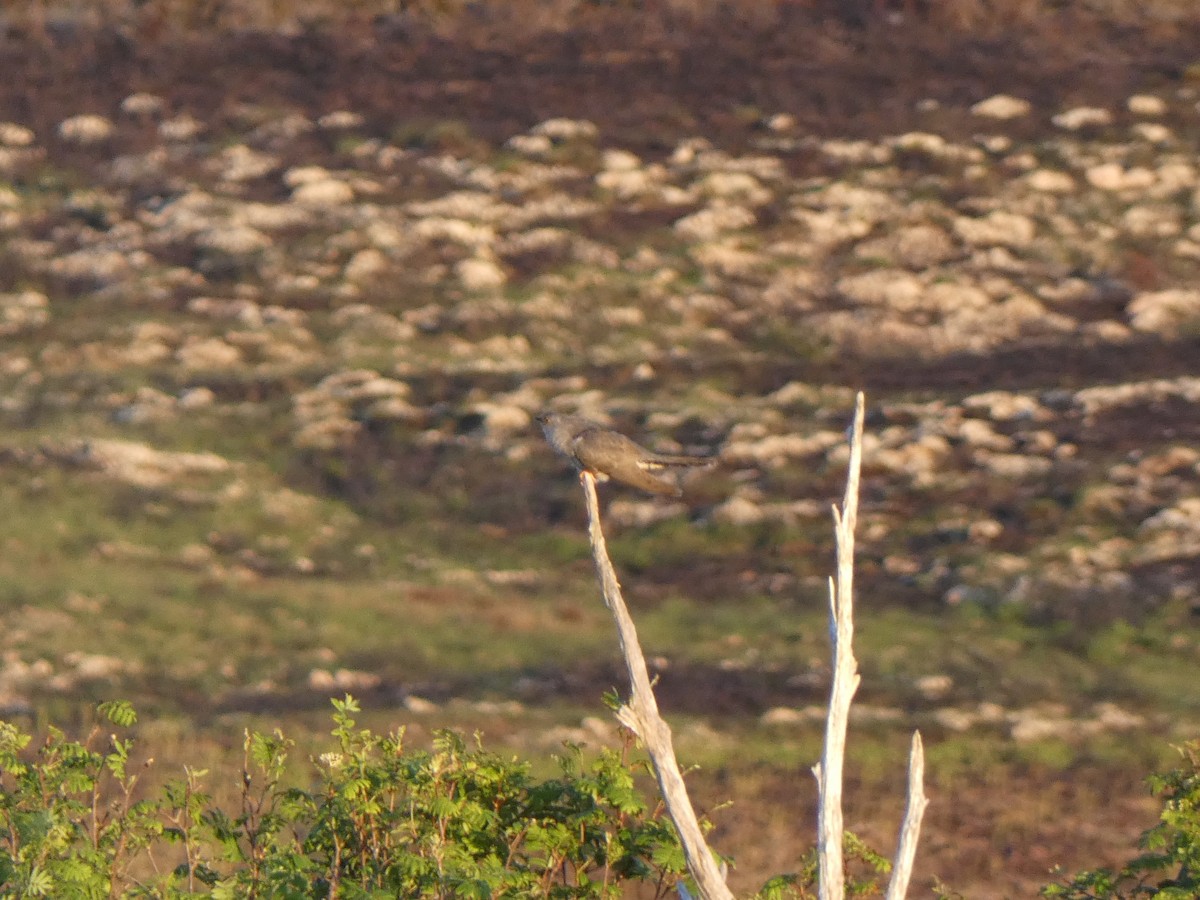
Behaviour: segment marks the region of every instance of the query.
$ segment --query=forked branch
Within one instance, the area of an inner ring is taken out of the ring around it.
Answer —
[[[845,494],[841,507],[833,509],[837,555],[836,579],[830,580],[830,634],[832,646],[832,682],[822,759],[814,768],[819,790],[818,828],[819,900],[843,900],[845,889],[843,846],[844,826],[842,800],[845,747],[851,703],[861,680],[853,650],[853,590],[855,531],[857,520],[865,407],[864,394],[858,392],[850,439],[850,454]],[[910,756],[907,806],[887,895],[888,900],[900,900],[905,896],[911,875],[922,816],[928,801],[923,792],[923,748],[919,733],[915,733]]]

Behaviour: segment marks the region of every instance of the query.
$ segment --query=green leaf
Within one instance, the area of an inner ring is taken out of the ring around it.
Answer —
[[[99,714],[107,719],[111,723],[120,727],[130,727],[136,723],[137,719],[136,711],[130,702],[123,700],[115,700],[101,703],[98,707]]]

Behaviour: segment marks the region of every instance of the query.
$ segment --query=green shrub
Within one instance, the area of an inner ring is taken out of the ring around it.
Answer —
[[[644,882],[661,897],[683,876],[684,860],[672,824],[637,791],[632,770],[617,752],[607,751],[588,764],[576,747],[560,758],[561,774],[545,781],[531,777],[528,763],[503,759],[449,732],[438,733],[431,751],[406,750],[401,731],[384,737],[355,727],[356,702],[350,697],[334,702],[333,748],[312,761],[311,789],[284,785],[290,742],[281,734],[247,733],[239,809],[230,811],[214,806],[202,787],[206,772],[190,770],[152,798],[136,799],[139,774],[127,770],[132,742],[97,727],[84,742],[70,741],[56,728],[30,753],[31,737],[9,722],[0,725],[0,897],[322,897],[516,897],[577,898],[619,896],[627,882]],[[103,704],[106,723],[126,728],[136,717],[127,703]],[[166,858],[173,864],[164,874],[150,862]]]
[[[1185,760],[1183,765],[1165,774],[1152,776],[1149,780],[1152,790],[1165,799],[1158,823],[1143,835],[1139,845],[1143,852],[1117,871],[1099,869],[1078,874],[1069,881],[1047,886],[1041,891],[1044,897],[1089,900],[1093,898],[1118,898],[1158,897],[1167,900],[1193,900],[1200,895],[1200,741],[1192,741],[1179,749]]]

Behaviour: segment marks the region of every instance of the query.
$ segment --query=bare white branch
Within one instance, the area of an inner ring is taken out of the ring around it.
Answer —
[[[920,731],[913,733],[909,764],[907,796],[907,804],[893,865],[893,869],[885,900],[901,900],[905,897],[911,877],[923,815],[929,801],[923,791],[924,767],[923,744]]]
[[[853,651],[853,589],[855,530],[857,520],[865,402],[861,392],[857,395],[854,420],[850,436],[850,453],[846,489],[842,505],[833,509],[837,554],[836,578],[830,580],[830,627],[833,675],[822,760],[812,768],[819,787],[818,834],[819,900],[843,900],[845,891],[843,847],[844,829],[842,798],[845,746],[851,702],[861,680]],[[914,736],[910,755],[906,810],[887,893],[887,900],[903,900],[910,882],[922,818],[928,802],[923,790],[924,758],[921,738],[918,731]]]
[[[631,683],[631,699],[618,713],[619,720],[640,736],[646,748],[668,811],[679,833],[689,871],[703,900],[732,900],[732,895],[706,841],[691,803],[675,756],[670,728],[659,713],[648,672],[633,621],[624,602],[619,583],[607,551],[602,529],[594,476],[586,471],[580,474],[589,518],[589,536],[605,602],[612,613],[617,627],[619,643]]]
[[[832,656],[833,676],[821,763],[814,768],[819,788],[818,832],[819,900],[844,900],[844,869],[843,848],[844,828],[842,798],[845,746],[850,707],[860,681],[857,664],[853,651],[853,592],[854,530],[857,519],[858,496],[865,403],[863,394],[859,391],[850,439],[850,457],[845,496],[841,508],[833,508],[837,549],[836,580],[830,584]]]

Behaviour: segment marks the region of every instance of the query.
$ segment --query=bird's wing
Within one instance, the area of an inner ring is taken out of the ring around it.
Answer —
[[[576,459],[581,467],[589,471],[609,476],[615,480],[650,492],[678,496],[681,492],[675,480],[654,474],[651,468],[643,465],[644,460],[653,456],[649,451],[619,433],[603,428],[596,428],[580,433],[573,441],[572,448]]]
[[[599,471],[609,471],[614,464],[618,465],[624,461],[633,462],[651,454],[631,440],[618,432],[599,426],[586,428],[580,432],[572,439],[572,450],[579,463],[586,468],[593,468]]]

